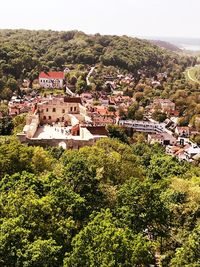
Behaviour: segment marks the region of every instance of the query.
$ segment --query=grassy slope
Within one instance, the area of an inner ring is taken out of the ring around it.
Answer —
[[[197,66],[190,68],[187,69],[186,74],[186,78],[192,82],[199,83],[200,85],[200,78],[199,80],[200,72],[200,65],[197,65]]]

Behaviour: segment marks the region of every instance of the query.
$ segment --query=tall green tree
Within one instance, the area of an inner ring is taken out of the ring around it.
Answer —
[[[102,211],[92,218],[90,222],[76,235],[72,242],[72,252],[67,253],[64,262],[64,266],[67,267],[85,266],[86,267],[102,267],[107,266],[111,267],[118,266],[131,267],[138,266],[147,265],[153,262],[153,253],[152,244],[140,234],[134,236],[131,231],[126,227],[120,227],[117,222],[116,218],[114,218],[109,210],[105,210],[107,211]]]
[[[178,267],[187,266],[196,267],[200,266],[200,249],[199,251],[200,243],[200,225],[198,225],[188,236],[188,237],[184,244],[179,248],[176,251],[175,257],[172,259],[169,266],[174,267]]]

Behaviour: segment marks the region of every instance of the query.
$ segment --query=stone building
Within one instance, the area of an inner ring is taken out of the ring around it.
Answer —
[[[50,97],[42,100],[33,106],[32,112],[28,115],[26,120],[26,124],[22,132],[18,134],[18,138],[22,143],[26,143],[31,145],[52,146],[61,146],[67,149],[77,149],[84,146],[93,144],[99,139],[103,137],[107,137],[108,134],[104,126],[87,126],[87,119],[89,119],[86,108],[82,105],[81,98],[75,97]]]
[[[36,105],[36,108],[38,112],[41,124],[49,124],[61,122],[67,124],[65,125],[76,124],[79,122],[83,122],[85,121],[85,117],[87,113],[86,109],[82,104],[81,98],[77,97],[51,97]]]

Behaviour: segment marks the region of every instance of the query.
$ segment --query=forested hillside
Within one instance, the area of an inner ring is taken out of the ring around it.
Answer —
[[[133,71],[144,66],[149,67],[158,67],[165,63],[164,61],[166,54],[157,47],[145,41],[125,36],[104,36],[99,34],[93,35],[87,35],[81,32],[75,31],[66,32],[44,31],[12,30],[0,30],[0,39],[1,45],[0,49],[1,65],[1,69],[4,74],[11,74],[17,79],[33,70],[55,67],[62,69],[64,64],[75,63],[91,64],[100,63],[107,65],[112,65]]]
[[[14,80],[8,81],[9,76],[17,80],[27,78],[33,79],[37,77],[39,71],[53,69],[62,70],[66,64],[90,64],[102,63],[103,65],[112,66],[130,71],[136,74],[140,68],[147,68],[158,71],[162,67],[168,64],[170,60],[174,59],[174,55],[170,54],[154,45],[146,41],[124,36],[104,36],[99,34],[93,35],[87,35],[81,32],[75,31],[64,32],[48,31],[9,30],[0,30],[0,90],[6,82],[9,89],[14,89]]]
[[[78,151],[64,151],[60,148],[53,148],[45,149],[38,147],[27,147],[18,143],[14,138],[5,140],[1,138],[0,150],[0,266],[5,267],[23,266],[30,267],[86,267],[121,266],[125,267],[146,266],[160,262],[167,267],[199,266],[200,256],[199,252],[200,240],[199,210],[200,204],[199,177],[200,169],[188,163],[180,162],[176,159],[164,154],[163,149],[156,145],[151,147],[146,144],[139,142],[130,146],[113,139],[103,139],[99,141],[92,147],[82,148]]]

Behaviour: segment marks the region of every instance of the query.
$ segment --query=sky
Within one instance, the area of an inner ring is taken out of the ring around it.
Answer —
[[[17,29],[21,28],[25,29],[70,30],[79,30],[89,34],[99,33],[104,34],[110,34],[146,37],[148,36],[167,37],[183,37],[200,38],[200,18],[199,14],[200,8],[200,0],[53,0],[6,0],[0,2],[0,29]]]

